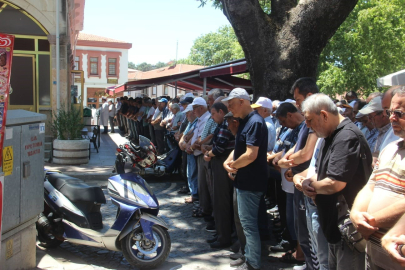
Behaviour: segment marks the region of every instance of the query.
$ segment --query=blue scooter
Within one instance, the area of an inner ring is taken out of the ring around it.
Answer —
[[[46,248],[58,247],[64,241],[76,244],[102,248],[115,251],[122,251],[125,258],[131,265],[141,268],[153,268],[164,262],[170,253],[171,241],[168,232],[168,226],[162,218],[158,217],[159,203],[151,188],[142,177],[133,173],[115,175],[109,178],[107,188],[112,201],[118,208],[115,222],[111,226],[103,224],[100,209],[101,204],[105,204],[106,200],[101,187],[87,185],[84,181],[63,174],[57,171],[45,171],[44,190],[45,207],[44,212],[39,215],[37,223],[38,240],[40,245]],[[150,155],[150,147],[144,139],[144,143],[140,145],[146,153]]]

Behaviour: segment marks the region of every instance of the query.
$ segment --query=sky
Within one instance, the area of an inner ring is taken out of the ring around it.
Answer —
[[[160,61],[166,63],[176,58],[176,44],[178,41],[178,54],[177,59],[187,58],[194,41],[201,35],[216,31],[222,26],[230,24],[227,18],[223,15],[222,11],[214,8],[209,3],[202,8],[198,7],[200,2],[196,0],[117,0],[113,1],[101,0],[88,0],[85,2],[84,25],[83,33],[92,34],[124,41],[132,43],[132,47],[129,51],[129,62],[133,62],[137,64],[144,62],[155,64]]]

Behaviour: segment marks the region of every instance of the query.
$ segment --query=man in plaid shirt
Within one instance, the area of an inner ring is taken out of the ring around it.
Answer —
[[[206,152],[204,156],[205,161],[210,162],[212,173],[212,198],[214,218],[217,232],[217,237],[209,241],[211,248],[223,248],[231,245],[232,217],[232,200],[233,186],[232,181],[228,178],[227,173],[223,166],[223,164],[235,146],[235,139],[228,127],[227,121],[223,118],[228,112],[227,107],[222,103],[214,103],[211,108],[211,116],[218,125],[214,132],[214,135],[212,141],[212,149]]]

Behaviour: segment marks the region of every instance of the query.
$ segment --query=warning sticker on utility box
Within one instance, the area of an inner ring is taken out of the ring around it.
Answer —
[[[3,149],[3,171],[5,176],[11,175],[13,170],[13,150],[12,146],[8,146]]]

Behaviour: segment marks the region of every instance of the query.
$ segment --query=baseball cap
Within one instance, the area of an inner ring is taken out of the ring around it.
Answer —
[[[278,108],[281,104],[286,103],[290,103],[294,105],[295,103],[296,105],[296,101],[291,99],[287,99],[283,101],[280,101],[277,107]],[[277,109],[272,113],[275,114],[276,114],[277,110]]]
[[[193,106],[197,105],[201,105],[202,106],[207,107],[207,104],[205,100],[201,97],[198,97],[194,99],[191,105]]]
[[[271,99],[264,97],[259,97],[259,99],[255,102],[257,103],[252,104],[251,107],[254,108],[264,107],[265,108],[272,109],[273,106],[272,103]]]
[[[246,90],[242,88],[236,88],[232,90],[227,98],[223,99],[222,102],[225,102],[235,98],[245,99],[250,101],[250,97]]]
[[[355,117],[356,118],[362,118],[363,116],[367,116],[363,114],[359,111]],[[368,104],[366,105],[361,109],[366,109],[364,108],[368,107]]]
[[[183,99],[180,103],[181,104],[192,103],[193,102],[193,98],[191,97],[187,97]]]
[[[163,102],[167,103],[169,101],[165,98],[161,98],[158,102]]]
[[[383,110],[381,102],[381,96],[376,96],[378,97],[373,98],[369,103],[367,107],[366,106],[362,108],[359,112],[360,113],[364,115],[367,115],[374,112],[383,111]]]
[[[184,109],[183,113],[186,113],[190,111],[193,111],[193,108],[191,104],[190,104],[185,108],[187,109]]]
[[[232,112],[228,112],[228,113],[224,115],[224,119],[228,119],[227,118],[233,117],[233,113]]]
[[[354,101],[353,101],[348,104],[342,104],[340,105],[344,108],[352,108],[353,109],[356,103],[355,99]]]

